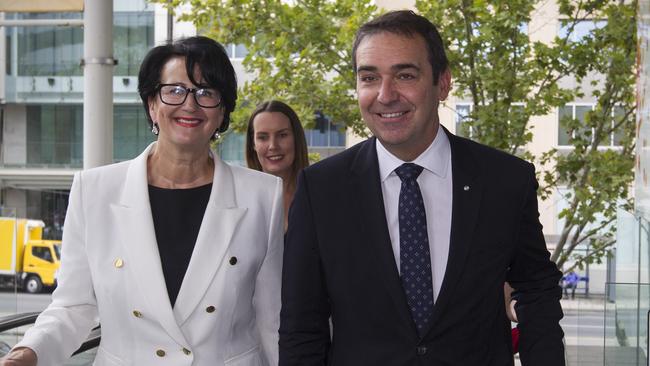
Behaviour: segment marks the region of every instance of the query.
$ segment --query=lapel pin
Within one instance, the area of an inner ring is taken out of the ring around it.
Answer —
[[[466,185],[463,187],[464,192],[465,191],[469,191],[470,190],[470,186]]]

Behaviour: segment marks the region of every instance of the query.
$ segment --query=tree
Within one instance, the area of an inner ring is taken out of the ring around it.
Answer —
[[[225,44],[243,44],[249,51],[243,61],[246,71],[256,76],[252,81],[247,81],[241,90],[240,99],[232,120],[234,129],[240,131],[244,130],[251,111],[257,103],[270,99],[279,99],[285,101],[295,109],[307,127],[314,127],[315,113],[320,112],[342,127],[348,127],[360,135],[366,134],[357,106],[354,94],[355,81],[351,64],[351,46],[354,35],[359,26],[376,15],[378,10],[369,0],[297,0],[292,4],[279,0],[260,0],[254,1],[232,0],[175,0],[170,4],[175,7],[183,3],[191,4],[190,11],[181,18],[191,20],[205,34]]]
[[[613,243],[612,223],[617,207],[631,207],[628,191],[633,176],[634,118],[634,73],[636,46],[636,1],[610,0],[557,0],[565,31],[550,44],[530,41],[528,24],[540,4],[547,1],[535,0],[417,0],[417,11],[438,25],[447,46],[457,96],[471,100],[472,111],[463,125],[471,128],[472,139],[528,159],[536,159],[545,169],[538,174],[541,182],[540,196],[546,199],[561,187],[569,188],[562,194],[568,206],[558,214],[565,224],[552,257],[561,269],[568,260],[573,263],[567,270],[600,259],[609,252]],[[172,0],[171,5],[190,4],[190,11],[182,18],[194,22],[204,33],[224,43],[243,44],[249,51],[242,64],[255,77],[244,84],[233,122],[234,129],[241,131],[253,106],[263,100],[273,98],[282,99],[295,107],[304,123],[311,128],[317,111],[361,135],[367,134],[360,116],[354,95],[355,82],[351,65],[351,46],[355,31],[360,25],[380,12],[369,0],[298,0],[291,2],[276,0]],[[583,121],[566,118],[561,121],[569,136],[570,149],[561,151],[553,149],[535,158],[526,148],[532,139],[531,117],[548,114],[589,92],[597,99],[596,107]],[[590,19],[608,19],[604,27],[596,28],[585,37],[575,38],[576,29]],[[598,148],[613,134],[619,147],[607,149]],[[574,79],[580,87],[572,89],[561,86],[566,79]],[[591,249],[588,255],[574,250],[587,242]]]
[[[564,226],[552,255],[559,268],[564,268],[567,261],[572,262],[565,271],[596,261],[609,253],[614,242],[614,229],[612,225],[618,207],[631,208],[628,190],[633,179],[634,143],[634,75],[636,44],[635,2],[591,0],[572,1],[564,0],[557,1],[563,22],[564,35],[556,36],[552,44],[530,41],[527,24],[542,1],[516,0],[449,0],[435,1],[416,1],[417,9],[440,27],[449,49],[450,65],[455,74],[456,94],[461,98],[470,99],[473,109],[465,124],[471,128],[473,139],[511,153],[534,159],[525,148],[532,139],[530,120],[533,116],[544,115],[589,92],[597,100],[595,109],[587,114],[585,120],[566,118],[560,122],[569,135],[571,149],[560,151],[553,149],[536,158],[546,169],[540,175],[543,184],[539,195],[547,200],[560,187],[567,187],[561,194],[568,204],[559,214]],[[606,25],[595,28],[584,37],[575,37],[577,27],[595,19],[606,19]],[[588,84],[573,89],[563,88],[562,82],[572,78],[577,85]],[[604,149],[612,135],[616,137],[617,149]],[[579,253],[575,249],[588,242],[591,251]]]

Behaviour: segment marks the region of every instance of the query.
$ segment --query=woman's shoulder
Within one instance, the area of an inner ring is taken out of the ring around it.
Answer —
[[[126,173],[130,164],[131,164],[132,160],[128,160],[126,161],[120,162],[102,166],[88,169],[84,170],[79,173],[84,181],[93,180],[100,181],[104,180],[109,179],[109,181],[114,180],[119,177],[123,177]]]
[[[236,182],[239,180],[247,180],[265,186],[271,184],[276,184],[280,178],[273,175],[256,170],[241,166],[237,165],[233,165],[227,164],[230,168],[232,172],[234,178]]]

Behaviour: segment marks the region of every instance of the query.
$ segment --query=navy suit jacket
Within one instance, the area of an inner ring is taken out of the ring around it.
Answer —
[[[289,227],[285,241],[280,336],[280,366],[333,365],[337,366],[418,365],[513,365],[510,324],[505,313],[503,285],[506,280],[515,288],[520,332],[520,354],[523,365],[564,365],[563,332],[558,323],[563,315],[560,304],[561,290],[558,284],[561,274],[549,258],[539,219],[536,192],[538,186],[532,164],[502,152],[450,134],[446,130],[451,144],[453,192],[451,235],[448,263],[429,329],[420,339],[411,316],[394,258],[385,216],[376,150],[376,139],[372,138],[304,170],[300,176],[289,218]]]

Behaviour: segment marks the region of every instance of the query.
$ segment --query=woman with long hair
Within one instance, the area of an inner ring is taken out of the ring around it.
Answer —
[[[291,107],[281,101],[271,100],[258,105],[249,118],[246,141],[246,160],[249,168],[265,172],[283,178],[284,198],[284,226],[286,231],[288,210],[295,192],[297,177],[300,171],[309,165],[307,145],[303,128],[297,115]]]

